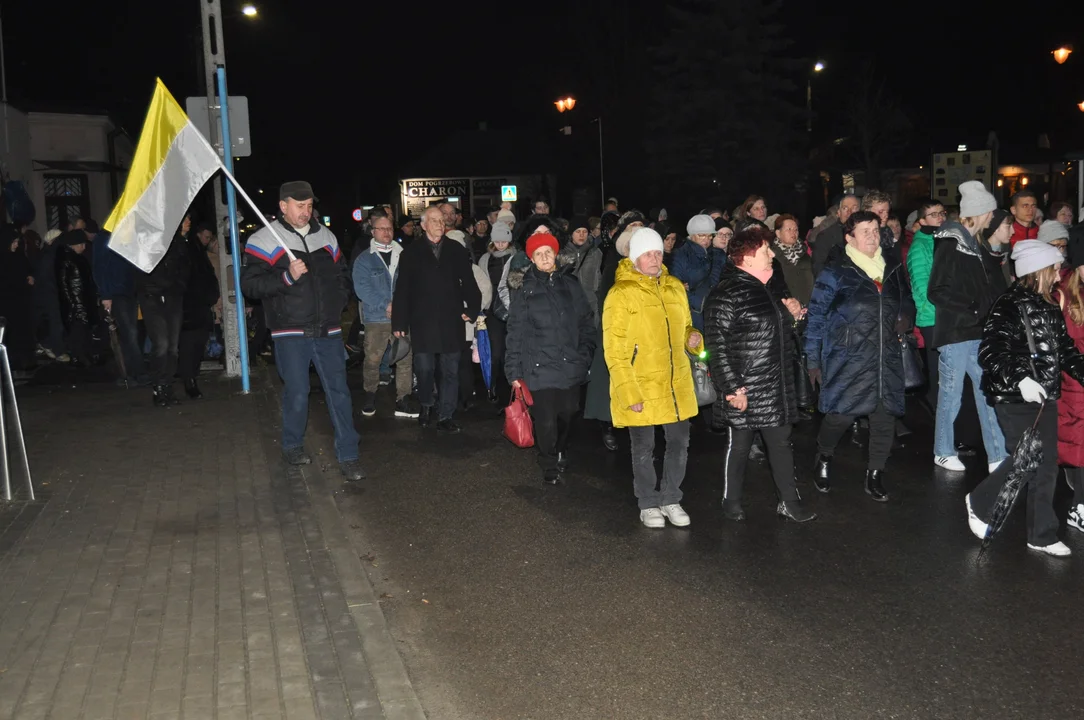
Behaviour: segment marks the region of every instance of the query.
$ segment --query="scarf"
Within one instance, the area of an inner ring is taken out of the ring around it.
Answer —
[[[514,251],[512,246],[510,245],[503,250],[495,250],[490,251],[490,256],[499,258],[508,256]]]
[[[881,288],[886,263],[880,246],[872,258],[857,250],[848,243],[846,246],[846,254],[858,268],[877,284],[879,290]]]
[[[803,254],[804,250],[801,242],[797,242],[792,245],[786,245],[777,239],[774,239],[773,245],[782,255],[786,261],[792,265],[797,265]]]
[[[745,272],[753,276],[763,284],[767,284],[770,280],[773,274],[773,270],[770,266],[767,270],[758,270],[747,267],[743,265],[739,265],[738,267]]]

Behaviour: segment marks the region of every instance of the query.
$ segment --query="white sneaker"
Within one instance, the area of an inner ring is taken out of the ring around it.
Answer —
[[[992,462],[988,464],[988,473],[992,474],[1004,461],[1004,460],[996,462]]]
[[[690,525],[690,519],[679,503],[662,506],[659,510],[674,526],[683,527]]]
[[[936,466],[940,467],[953,472],[965,472],[966,468],[957,456],[935,456],[934,461]]]
[[[970,500],[969,493],[965,498],[965,503],[967,511],[970,530],[977,538],[981,540],[985,539],[988,528],[988,524],[981,521],[973,511]]]
[[[1049,545],[1043,546],[1039,546],[1028,544],[1029,549],[1044,553],[1052,556],[1063,557],[1071,556],[1071,549],[1063,543],[1059,541]]]
[[[1084,531],[1084,504],[1078,504],[1069,511],[1067,522],[1069,526],[1081,531]]]
[[[640,519],[644,526],[650,528],[665,528],[665,518],[661,509],[657,508],[648,508],[640,510]]]

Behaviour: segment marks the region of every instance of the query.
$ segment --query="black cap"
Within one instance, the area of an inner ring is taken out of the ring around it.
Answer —
[[[280,187],[280,201],[291,198],[297,201],[315,200],[314,194],[310,183],[303,181],[291,181],[282,184]]]

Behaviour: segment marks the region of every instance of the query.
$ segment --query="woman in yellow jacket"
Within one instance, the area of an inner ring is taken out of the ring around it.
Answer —
[[[688,351],[699,354],[703,340],[693,326],[685,288],[662,264],[663,242],[657,231],[641,227],[631,237],[628,257],[619,263],[614,284],[606,296],[603,311],[603,337],[605,360],[610,373],[611,409],[614,427],[629,427],[635,490],[642,524],[650,528],[664,528],[667,518],[674,526],[687,526],[691,521],[680,505],[689,438],[689,420],[698,410]],[[662,481],[658,490],[653,458],[656,426],[663,426],[666,442]]]

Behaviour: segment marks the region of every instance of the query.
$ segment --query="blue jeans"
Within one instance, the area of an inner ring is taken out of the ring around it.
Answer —
[[[351,395],[347,384],[345,348],[341,337],[309,338],[304,336],[275,339],[275,364],[284,383],[282,450],[302,447],[308,418],[309,380],[309,364],[315,365],[324,391],[335,436],[335,452],[339,463],[358,459],[359,436],[354,426]]]
[[[113,296],[111,307],[111,314],[116,325],[118,338],[125,372],[128,379],[142,379],[146,374],[145,364],[138,340],[138,305],[135,296]]]
[[[1000,462],[1006,457],[1005,440],[993,407],[988,404],[981,390],[982,370],[978,362],[979,339],[941,346],[938,350],[940,354],[938,363],[939,383],[935,423],[934,452],[936,456],[957,456],[954,440],[954,423],[961,406],[965,373],[971,380],[988,463]]]

